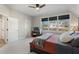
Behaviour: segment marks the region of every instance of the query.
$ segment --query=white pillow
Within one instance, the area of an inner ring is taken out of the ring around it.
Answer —
[[[68,42],[72,40],[74,38],[68,34],[70,33],[68,33],[67,32],[60,35],[60,41],[63,42]]]
[[[75,31],[75,33],[79,33],[79,31]]]

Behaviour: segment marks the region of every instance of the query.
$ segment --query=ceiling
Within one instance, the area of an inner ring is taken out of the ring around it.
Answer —
[[[76,14],[77,15],[79,15],[79,12],[78,14],[79,10],[79,5],[75,4],[46,4],[46,6],[42,8],[38,11],[32,8],[27,7],[32,4],[7,4],[6,6],[9,8],[16,10],[30,16],[39,16],[49,14],[55,13],[59,12],[70,11]]]

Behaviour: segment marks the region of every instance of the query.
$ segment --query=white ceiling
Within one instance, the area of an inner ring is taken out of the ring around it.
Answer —
[[[47,5],[38,11],[32,8],[27,7],[31,4],[9,4],[5,6],[7,6],[7,7],[21,12],[31,16],[39,16],[49,14],[60,12],[69,11],[71,11],[77,15],[79,15],[79,12],[78,14],[79,10],[79,5],[69,4],[45,4]]]

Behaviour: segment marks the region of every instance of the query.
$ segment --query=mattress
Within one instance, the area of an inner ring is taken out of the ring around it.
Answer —
[[[68,46],[68,44],[65,44],[60,41],[60,35],[62,34],[58,34],[52,33],[50,37],[51,38],[49,38],[45,41],[52,43],[58,44],[66,46]],[[37,38],[39,38],[37,37],[34,39],[32,40],[35,40]]]
[[[52,34],[52,36],[47,40],[46,41],[53,43],[62,45],[67,46],[69,44],[65,44],[60,41],[60,35],[62,34]]]

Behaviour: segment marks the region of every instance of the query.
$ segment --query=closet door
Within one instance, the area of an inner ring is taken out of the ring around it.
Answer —
[[[10,17],[8,19],[8,42],[12,42],[18,40],[18,19]]]

